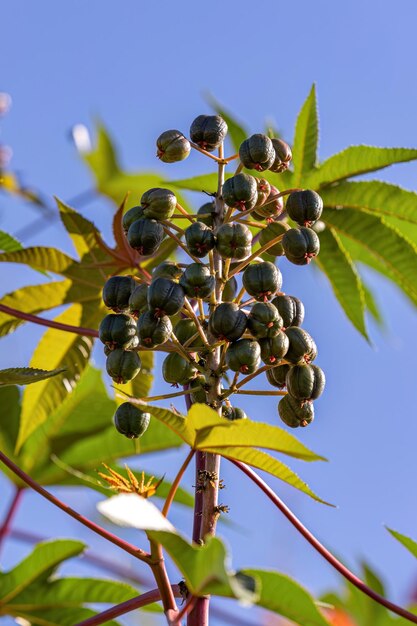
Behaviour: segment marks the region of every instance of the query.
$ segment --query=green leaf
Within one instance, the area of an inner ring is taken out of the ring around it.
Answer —
[[[73,626],[93,616],[97,615],[97,611],[85,608],[66,608],[62,609],[58,609],[42,610],[39,614],[35,609],[25,612],[19,611],[18,617],[25,619],[29,622],[31,626]],[[120,626],[120,623],[113,620],[105,621],[106,626]]]
[[[0,370],[0,386],[13,385],[27,385],[48,379],[63,373],[66,369],[62,368],[49,371],[40,369],[23,367],[24,368],[11,368]]]
[[[361,277],[362,282],[362,286],[364,294],[366,308],[375,321],[380,327],[384,327],[384,321],[380,310],[374,295],[370,288],[369,288]]]
[[[297,583],[287,576],[276,572],[254,569],[246,569],[242,572],[260,580],[260,597],[256,604],[274,612],[303,626],[329,626],[329,623],[318,609],[313,599],[307,591]]]
[[[315,84],[313,84],[309,94],[301,110],[297,119],[293,147],[293,163],[295,175],[294,183],[297,187],[303,179],[305,173],[311,170],[315,167],[317,158],[318,132],[318,116]]]
[[[207,101],[216,113],[222,117],[227,124],[228,128],[228,136],[234,149],[238,152],[241,143],[245,140],[248,135],[247,130],[229,113],[223,108],[213,96],[209,94],[206,98]]]
[[[0,231],[0,250],[4,251],[9,252],[22,249],[22,245],[19,241],[9,234],[1,230]]]
[[[98,123],[96,129],[97,134],[96,147],[90,153],[83,155],[85,160],[93,171],[99,183],[104,182],[116,175],[120,172],[117,156],[113,143],[104,125]]]
[[[20,395],[18,386],[0,387],[0,449],[9,456],[13,456],[17,436],[19,427],[20,413]]]
[[[71,268],[78,265],[76,261],[59,250],[54,248],[37,246],[23,249],[12,252],[7,252],[0,254],[0,262],[15,263],[25,264],[35,269],[48,271],[66,276],[69,275]]]
[[[189,423],[186,417],[178,413],[163,408],[147,405],[146,410],[154,417],[158,420],[163,423],[177,435],[186,443],[193,447],[195,438],[195,429],[193,425]]]
[[[362,145],[348,147],[348,148],[332,156],[321,164],[315,171],[308,175],[303,184],[309,188],[318,189],[326,186],[332,183],[379,170],[395,163],[407,162],[417,159],[417,149],[399,148],[384,148]]]
[[[329,280],[334,293],[347,316],[359,332],[369,341],[365,323],[365,299],[363,285],[359,274],[348,253],[334,229],[329,227],[320,233],[320,242],[321,248],[320,253],[316,259],[317,264]]]
[[[401,543],[413,556],[417,558],[417,542],[409,537],[398,532],[388,527],[386,527],[388,531],[391,535]]]
[[[206,175],[199,175],[192,178],[164,181],[164,184],[181,189],[192,190],[190,191],[206,192],[213,195],[217,189],[217,173],[211,173]],[[226,175],[226,179],[233,175],[232,174]]]
[[[9,572],[5,573],[0,573],[0,605],[8,603],[26,588],[36,580],[48,578],[58,565],[63,561],[79,554],[84,550],[85,544],[79,541],[67,540],[53,540],[39,543],[27,557],[13,569]]]
[[[88,220],[75,210],[70,207],[56,197],[56,202],[58,207],[61,219],[73,242],[75,248],[78,254],[81,258],[86,254],[91,253],[92,250],[97,247],[97,237],[99,236],[99,232],[93,223]]]

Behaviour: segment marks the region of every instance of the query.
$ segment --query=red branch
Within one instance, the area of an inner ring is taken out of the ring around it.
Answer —
[[[39,325],[45,326],[56,329],[74,333],[83,336],[98,337],[98,331],[90,328],[79,327],[61,323],[51,320],[44,319],[35,315],[29,314],[2,304],[0,304],[0,311],[11,316],[38,324]]]
[[[258,474],[245,464],[239,461],[230,458],[228,459],[250,478],[264,493],[313,547],[345,578],[361,591],[375,601],[388,609],[413,623],[417,624],[417,616],[403,608],[391,602],[370,588],[343,564],[319,542],[317,538],[309,531],[287,506]]]
[[[23,491],[22,487],[16,487],[13,497],[5,516],[3,523],[0,528],[0,550],[4,540],[9,533],[12,521],[18,507]]]

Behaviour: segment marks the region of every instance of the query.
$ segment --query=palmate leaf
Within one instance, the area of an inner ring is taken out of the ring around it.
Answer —
[[[61,220],[72,240],[76,251],[80,258],[89,253],[97,247],[97,238],[99,232],[92,222],[88,220],[79,213],[57,198],[56,201],[60,214]]]
[[[66,369],[62,368],[49,371],[35,368],[21,367],[23,368],[11,368],[0,370],[0,386],[13,385],[28,385],[48,379],[63,373]]]
[[[11,235],[1,230],[0,231],[0,250],[4,251],[9,252],[17,250],[22,249],[22,244],[15,238]]]
[[[305,174],[315,168],[317,157],[318,133],[318,116],[315,84],[313,85],[309,94],[301,110],[297,119],[293,144],[293,148],[294,186],[299,186],[304,179]]]
[[[0,262],[25,264],[35,269],[48,271],[65,276],[71,275],[71,270],[76,268],[77,262],[66,254],[55,248],[47,247],[35,246],[11,252],[7,252],[0,254]]]
[[[20,393],[17,386],[0,387],[0,449],[10,457],[13,457],[19,427],[20,413],[21,408],[20,403]],[[14,475],[11,474],[12,480]]]

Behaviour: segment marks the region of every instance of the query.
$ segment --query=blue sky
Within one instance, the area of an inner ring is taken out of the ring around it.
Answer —
[[[325,157],[351,144],[416,147],[417,92],[415,22],[417,15],[415,2],[400,0],[395,5],[384,0],[340,2],[302,0],[291,3],[265,0],[256,4],[212,1],[207,7],[191,1],[171,3],[88,1],[27,3],[17,0],[2,7],[2,36],[0,42],[0,90],[12,94],[14,108],[0,123],[0,140],[14,148],[13,167],[47,194],[69,198],[91,187],[91,179],[68,137],[73,123],[82,123],[92,128],[95,117],[103,120],[115,138],[124,164],[129,169],[158,169],[171,178],[208,171],[208,164],[198,158],[172,166],[156,163],[154,138],[167,128],[187,129],[196,115],[209,111],[203,93],[210,92],[256,133],[263,129],[265,118],[273,119],[286,138],[291,141],[295,117],[314,80],[317,84],[321,126],[320,157]],[[304,442],[330,459],[330,464],[292,464],[321,496],[339,505],[336,510],[322,507],[272,480],[278,491],[318,536],[352,565],[366,559],[385,575],[392,597],[403,602],[417,575],[413,560],[386,534],[383,523],[417,538],[414,480],[416,427],[414,398],[416,362],[415,338],[416,311],[394,287],[368,272],[388,325],[383,333],[371,324],[372,348],[352,329],[336,302],[325,279],[312,268],[297,268],[286,263],[283,268],[285,290],[303,299],[307,312],[305,325],[319,344],[319,363],[329,379],[324,397],[317,403],[317,420],[299,435]],[[317,594],[338,581],[328,566],[232,467],[223,464],[228,490],[224,497],[232,509],[232,518],[247,529],[247,534],[222,529],[232,547],[235,565],[275,567],[292,575]],[[16,521],[22,527],[36,506],[36,524],[47,534],[76,534],[79,528],[29,494]],[[26,365],[42,330],[28,326],[1,342],[0,366]],[[32,220],[33,208],[0,195],[0,228],[13,233]],[[417,190],[417,163],[410,163],[382,172],[379,177]],[[1,294],[39,279],[33,272],[3,267]],[[23,243],[53,245],[72,252],[63,231],[54,224]],[[82,211],[109,235],[110,203],[100,199],[86,205]],[[278,424],[274,400],[245,403],[249,414]],[[175,452],[145,462],[154,471],[174,471],[181,461]],[[93,514],[94,495],[65,490],[65,498]],[[1,565],[10,566],[26,549],[10,542]],[[9,492],[5,480],[0,480],[0,509],[4,509]],[[179,510],[174,521],[187,530],[187,515]],[[96,539],[82,532],[83,539],[97,546]],[[259,547],[256,542],[257,531],[263,540]],[[248,508],[248,493],[255,498]],[[191,473],[185,483],[194,484]]]

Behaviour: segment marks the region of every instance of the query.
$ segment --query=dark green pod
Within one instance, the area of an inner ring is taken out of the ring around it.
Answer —
[[[185,297],[184,291],[181,285],[167,278],[159,277],[152,281],[148,290],[148,305],[150,310],[154,312],[155,315],[159,317],[167,315],[169,316],[174,315],[180,311],[184,305]]]
[[[180,280],[180,284],[187,296],[194,298],[208,298],[215,288],[215,278],[211,275],[209,267],[201,263],[191,263],[185,270]]]
[[[124,384],[135,377],[140,372],[141,366],[141,360],[137,352],[131,351],[127,351],[120,349],[116,349],[109,354],[106,361],[106,368],[107,372],[114,382],[120,384]]]
[[[217,230],[217,236],[216,247],[219,253],[223,258],[227,258],[239,260],[243,259],[250,255],[251,251],[252,237],[251,231],[246,225],[237,222],[224,224]]]
[[[226,354],[226,362],[228,367],[235,372],[240,372],[244,374],[250,374],[254,372],[259,368],[260,362],[260,347],[258,341],[247,339],[242,339],[230,344]]]
[[[190,347],[198,347],[202,345],[202,341],[198,333],[195,323],[192,319],[188,318],[183,318],[178,321],[174,329],[174,333],[179,342],[183,345],[196,335],[195,339],[190,343]]]
[[[125,402],[118,407],[114,416],[114,424],[118,432],[130,439],[133,439],[141,437],[147,429],[149,425],[151,416],[150,413],[141,410],[136,406],[128,402]]]
[[[269,169],[275,160],[275,151],[271,139],[265,135],[259,133],[254,135],[243,141],[239,149],[239,154],[240,160],[247,169],[254,169],[258,171],[263,171]]]
[[[148,309],[147,295],[148,291],[148,284],[138,284],[135,288],[131,294],[128,305],[130,310],[131,314],[137,317]]]
[[[200,375],[190,381],[189,385],[189,389],[193,389],[194,390],[190,395],[191,400],[193,404],[196,403],[200,403],[205,404],[207,401],[207,397],[206,392],[204,388],[206,383],[204,376]]]
[[[284,331],[289,340],[289,347],[285,357],[287,361],[293,364],[297,364],[305,362],[307,363],[314,360],[317,355],[317,347],[311,335],[303,329],[295,326],[290,326]]]
[[[271,139],[275,152],[275,159],[273,163],[270,167],[269,170],[276,173],[280,173],[288,169],[290,162],[292,158],[292,152],[290,147],[284,140],[277,138],[273,138]]]
[[[279,416],[284,423],[291,428],[304,427],[311,423],[314,418],[314,406],[311,402],[302,403],[288,394],[281,399],[278,405]]]
[[[141,205],[144,209],[144,214],[147,219],[166,220],[170,218],[173,214],[177,205],[177,199],[175,195],[171,190],[163,188],[151,188],[144,193],[141,198]]]
[[[129,307],[129,299],[133,290],[135,289],[136,284],[132,277],[128,276],[111,276],[106,282],[103,288],[102,295],[104,304],[109,308],[118,313],[127,310]]]
[[[214,215],[216,211],[216,206],[215,201],[211,201],[204,204],[199,208],[197,213],[198,215],[198,221],[202,222],[208,227],[212,228],[214,224]]]
[[[181,161],[187,158],[190,153],[191,149],[190,143],[180,131],[176,130],[166,130],[158,138],[156,143],[157,145],[157,157],[162,161],[166,163],[171,163]]]
[[[233,421],[239,419],[247,419],[247,416],[243,409],[239,408],[240,407],[226,406],[224,405],[222,408],[222,416],[227,419]]]
[[[123,313],[118,314],[110,314],[103,318],[99,327],[99,340],[112,350],[117,348],[124,349],[128,347],[131,343],[133,338],[137,335],[137,327],[136,322],[132,316]]]
[[[258,207],[254,213],[255,216],[261,219],[273,220],[280,216],[284,210],[284,202],[283,197],[275,197],[280,193],[278,189],[271,185],[270,191],[269,195],[264,204]]]
[[[148,256],[154,254],[158,249],[164,238],[164,231],[162,225],[157,222],[157,221],[149,219],[141,219],[132,223],[128,230],[127,237],[130,246],[138,252],[142,256]]]
[[[145,218],[144,209],[141,205],[130,208],[123,216],[122,221],[122,226],[126,236],[130,227],[134,222]]]
[[[124,346],[123,350],[137,350],[139,347],[139,338],[136,334],[126,346]],[[103,351],[106,357],[107,356],[113,351],[113,348],[108,346],[109,345],[104,345]]]
[[[283,325],[285,329],[291,326],[301,326],[304,320],[305,309],[303,304],[297,297],[286,295],[278,295],[272,300],[272,304],[276,307],[283,320]]]
[[[161,277],[168,278],[176,282],[178,282],[183,272],[179,265],[173,262],[169,261],[164,261],[155,267],[152,272],[152,280]]]
[[[270,300],[273,295],[282,288],[282,276],[280,271],[272,262],[260,262],[258,263],[253,263],[247,266],[243,273],[243,284],[248,294],[252,296],[259,301],[265,301]]]
[[[185,237],[188,250],[195,256],[199,258],[206,256],[210,250],[214,249],[215,243],[215,238],[212,229],[207,226],[202,222],[196,221],[185,230]]]
[[[183,385],[188,383],[196,374],[197,371],[195,367],[178,353],[172,352],[164,360],[162,366],[162,372],[164,380],[168,383],[176,385],[179,384]]]
[[[316,256],[317,256],[320,250],[320,242],[316,233],[310,228],[302,227],[298,229],[292,228],[285,233],[282,243],[287,259],[291,262],[297,265],[306,265]]]
[[[323,392],[325,385],[325,376],[321,368],[315,365],[310,365],[303,364],[293,366],[288,373],[286,379],[286,384],[289,394],[298,400],[305,402],[317,399]]]
[[[266,179],[262,178],[255,178],[257,185],[257,201],[255,206],[258,207],[262,206],[267,200],[270,195],[271,189],[271,185]]]
[[[231,302],[236,296],[238,288],[238,284],[236,279],[233,275],[225,284],[224,287],[222,294],[222,300],[225,302]]]
[[[289,217],[301,226],[308,227],[312,226],[321,216],[323,209],[323,201],[319,194],[312,190],[294,191],[288,197],[286,205],[286,210]]]
[[[255,206],[258,198],[257,191],[257,180],[252,176],[247,174],[241,173],[226,180],[223,186],[222,196],[228,206],[243,211],[251,209]]]
[[[140,344],[145,347],[150,348],[163,344],[168,340],[172,332],[172,324],[168,316],[156,317],[153,312],[148,311],[140,315],[137,323],[138,333]]]
[[[261,350],[261,358],[264,363],[268,365],[273,365],[278,363],[283,358],[284,358],[288,350],[289,344],[288,338],[283,331],[279,331],[276,335],[271,338],[260,339],[259,342]]]
[[[292,366],[286,364],[282,364],[272,368],[266,371],[266,377],[269,383],[273,386],[281,389],[286,386],[286,376],[288,372]]]
[[[281,222],[270,222],[267,227],[261,230],[260,237],[259,241],[261,246],[265,245],[278,237],[283,236],[288,229],[288,227],[285,223]],[[281,242],[278,242],[273,245],[267,250],[267,254],[275,256],[281,256],[285,253]]]
[[[244,312],[234,303],[228,303],[224,302],[217,306],[210,316],[209,321],[209,329],[212,335],[220,340],[235,341],[243,335],[247,325],[247,318]]]
[[[199,115],[192,123],[190,129],[190,135],[191,141],[195,143],[205,150],[211,152],[218,148],[223,141],[227,133],[228,129],[226,122],[219,115]]]
[[[258,302],[253,305],[248,316],[247,326],[252,335],[256,338],[259,339],[271,338],[278,334],[283,324],[282,320],[276,308],[270,302]]]

